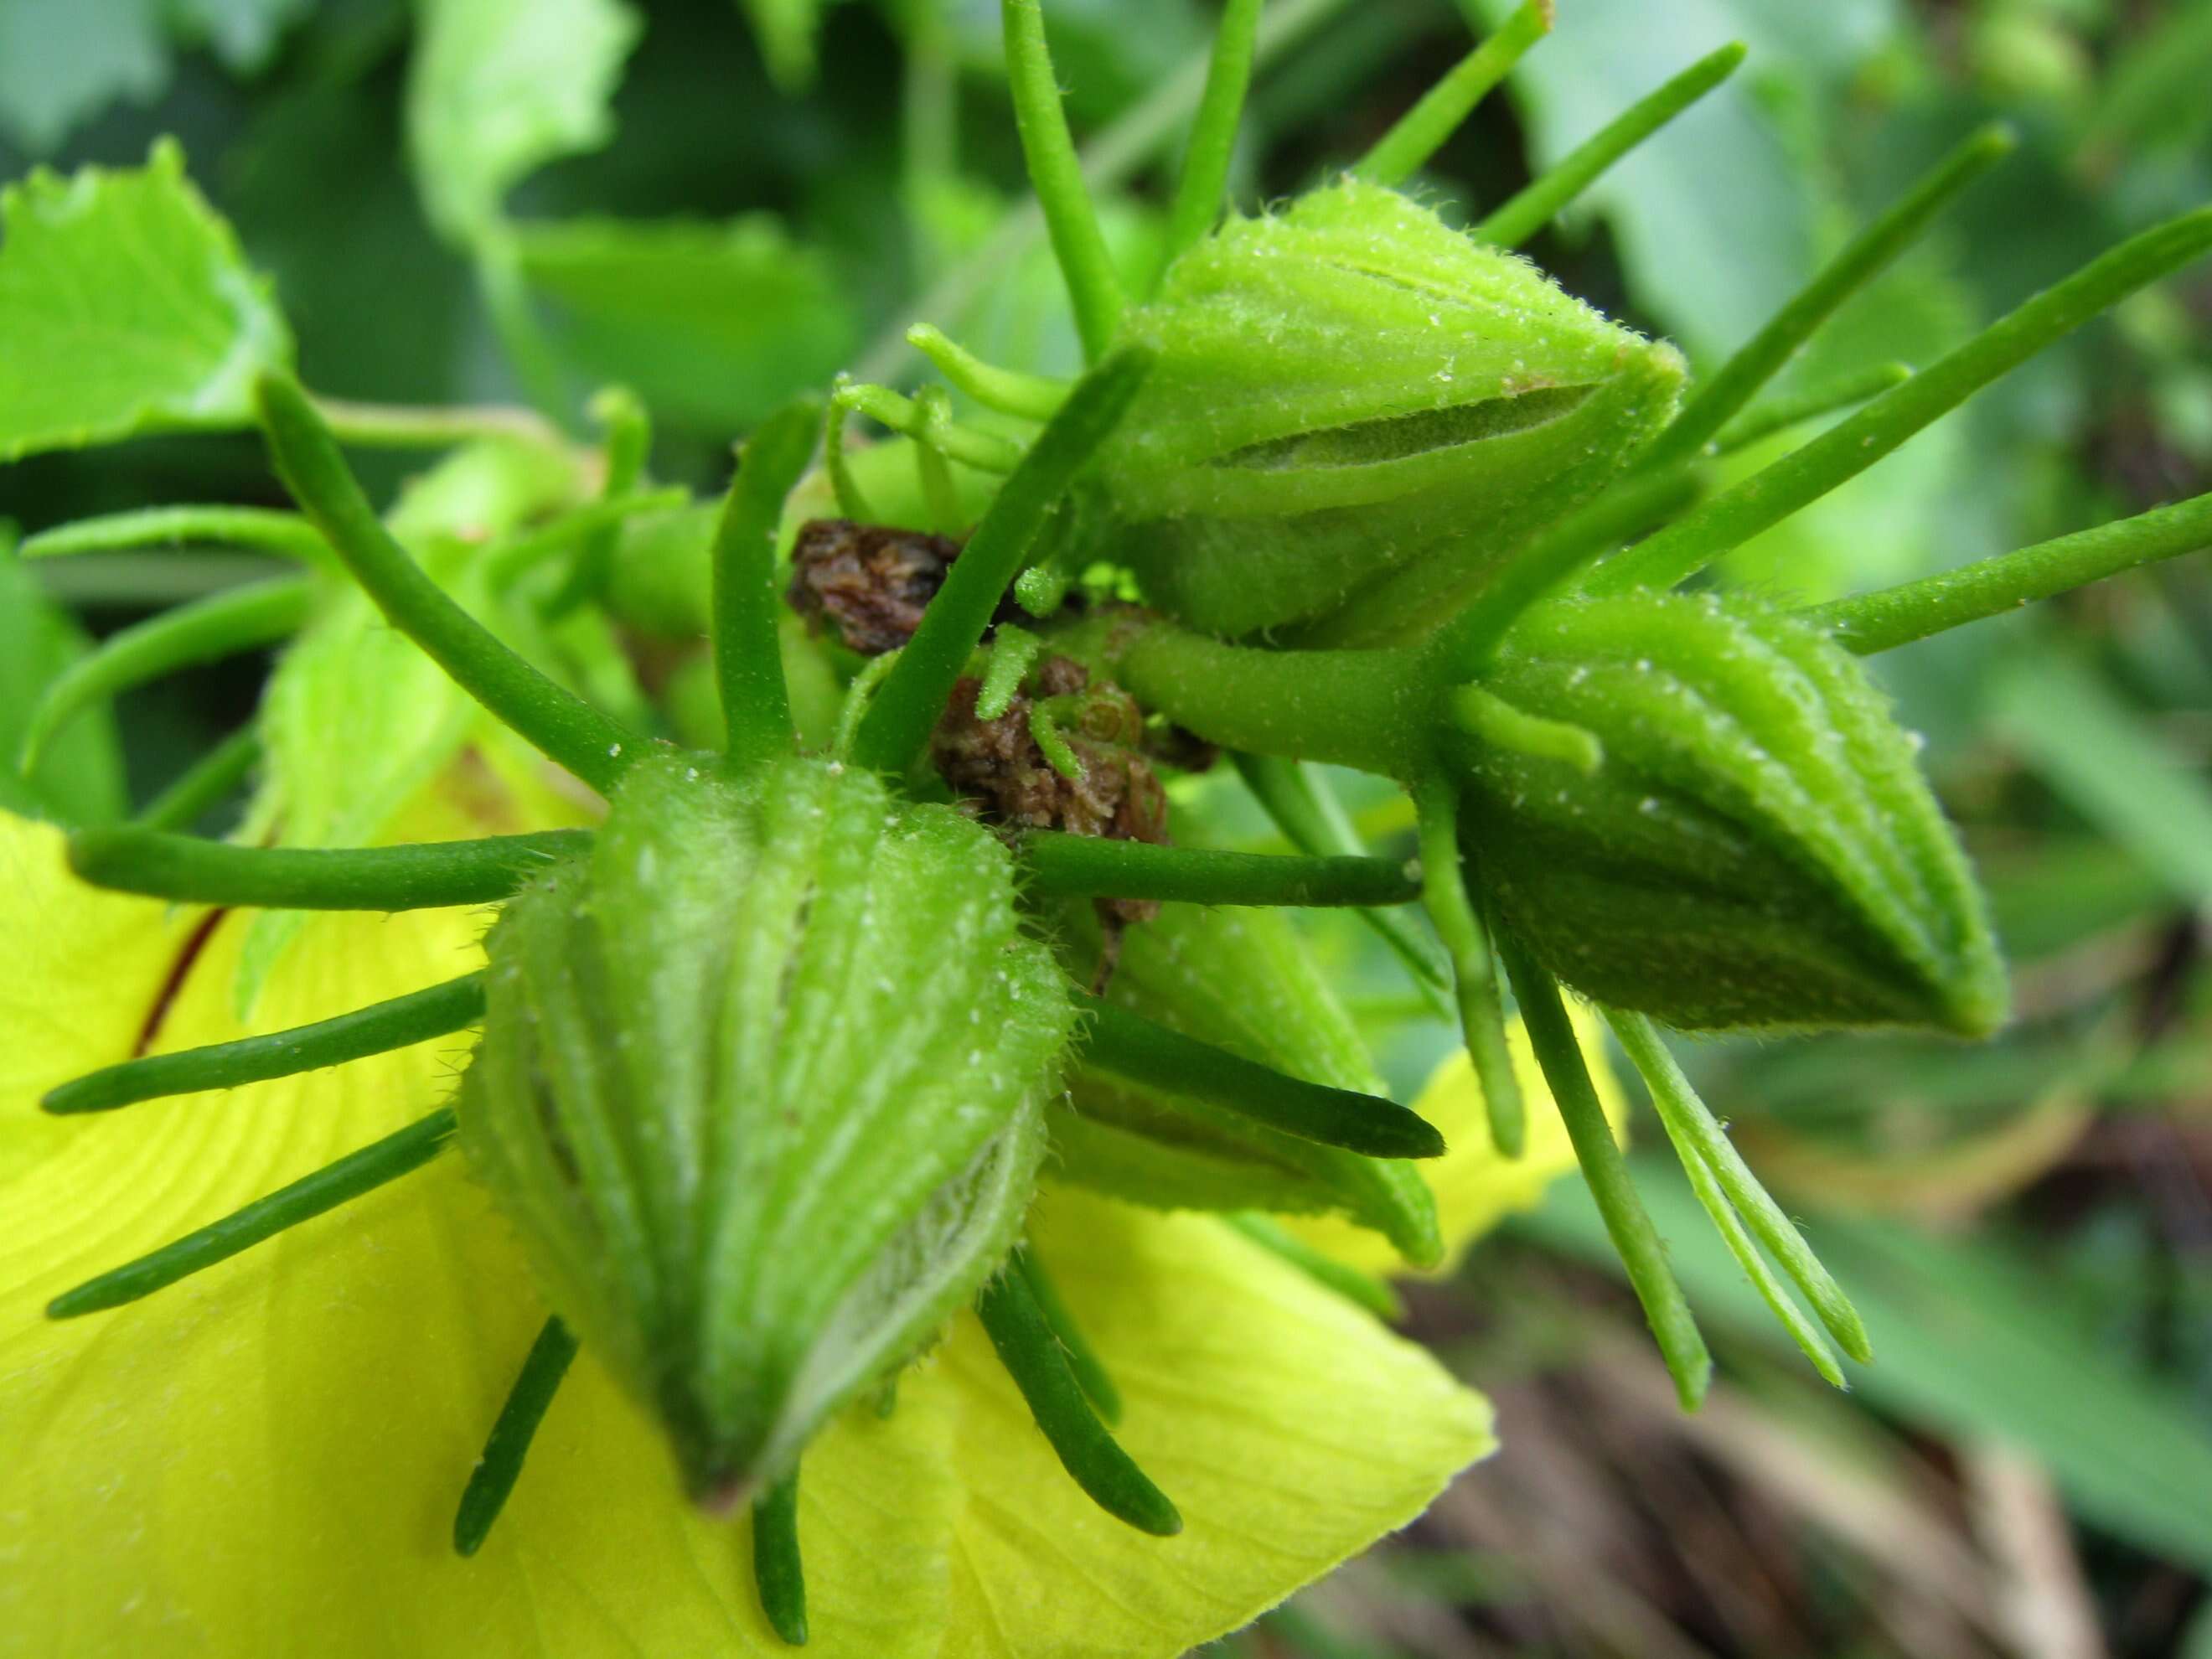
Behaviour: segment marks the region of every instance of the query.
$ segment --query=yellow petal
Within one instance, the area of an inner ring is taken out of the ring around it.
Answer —
[[[951,1629],[940,1659],[1168,1659],[1239,1626],[1423,1510],[1455,1472],[1494,1447],[1488,1403],[1452,1380],[1431,1356],[1209,1216],[1158,1214],[1072,1189],[1055,1189],[1041,1206],[1031,1231],[1041,1255],[1115,1380],[1126,1405],[1117,1437],[1182,1511],[1185,1530],[1170,1540],[1144,1536],[1098,1510],[1060,1468],[971,1316],[963,1316],[927,1382],[956,1389],[957,1459],[966,1500],[956,1531]]]

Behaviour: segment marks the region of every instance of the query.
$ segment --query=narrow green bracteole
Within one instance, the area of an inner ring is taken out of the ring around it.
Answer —
[[[1001,623],[994,633],[988,663],[975,700],[975,716],[981,721],[995,720],[1006,715],[1023,681],[1044,649],[1042,639],[1011,623]]]
[[[1040,0],[1002,0],[1001,16],[1008,82],[1022,149],[1057,261],[1065,276],[1086,359],[1095,365],[1103,360],[1119,333],[1125,300],[1099,225],[1068,127],[1048,45]]]
[[[191,505],[142,508],[80,520],[26,538],[16,550],[25,558],[124,550],[146,547],[195,544],[237,547],[270,553],[324,568],[336,568],[336,561],[326,542],[307,518],[296,513],[252,507]]]
[[[1539,1063],[1559,1111],[1594,1201],[1644,1310],[1686,1411],[1701,1405],[1711,1377],[1711,1358],[1666,1257],[1664,1247],[1641,1203],[1590,1078],[1555,980],[1507,936],[1500,938],[1500,951]]]
[[[1264,1212],[1247,1212],[1224,1213],[1222,1221],[1257,1245],[1291,1264],[1320,1284],[1387,1322],[1395,1323],[1405,1316],[1404,1304],[1388,1283],[1351,1267],[1289,1231]]]
[[[221,1089],[320,1069],[450,1034],[477,1024],[483,1016],[484,996],[481,973],[471,974],[309,1024],[208,1046],[126,1060],[83,1075],[50,1091],[40,1103],[47,1113],[67,1115],[109,1110],[159,1097]]]
[[[764,1615],[779,1637],[788,1645],[803,1646],[808,1638],[805,1585],[798,1528],[799,1471],[795,1469],[769,1487],[752,1504],[752,1563],[757,1592]]]
[[[900,775],[920,756],[992,613],[1047,520],[1074,478],[1118,423],[1152,366],[1152,354],[1141,348],[1123,348],[1086,375],[1008,477],[922,615],[921,622],[861,717],[854,742],[854,759],[872,770]]]
[[[1655,89],[1474,226],[1470,233],[1476,240],[1509,248],[1518,248],[1620,159],[1726,80],[1741,63],[1747,49],[1738,41],[1717,49]]]
[[[1914,371],[1909,363],[1897,361],[1882,362],[1796,395],[1772,398],[1758,404],[1722,428],[1711,440],[1708,450],[1715,456],[1727,456],[1802,422],[1855,407],[1911,380]]]
[[[546,1319],[512,1385],[460,1498],[453,1528],[453,1547],[463,1559],[476,1555],[515,1487],[533,1438],[580,1347],[579,1340],[557,1315]]]
[[[258,730],[250,724],[238,729],[196,761],[132,818],[133,827],[153,831],[185,831],[245,781],[259,761],[263,751]]]
[[[189,902],[283,908],[395,911],[499,902],[558,860],[581,855],[591,846],[591,832],[570,830],[361,849],[260,848],[128,826],[80,830],[70,837],[68,850],[72,870],[94,885]]]
[[[486,584],[495,592],[504,590],[539,564],[582,543],[588,545],[618,531],[621,525],[630,519],[680,510],[692,504],[691,492],[680,487],[611,495],[565,513],[535,529],[488,549],[485,557]],[[542,614],[551,619],[565,613],[579,601],[565,603],[566,585],[543,605]]]
[[[1653,444],[1642,460],[1644,465],[1661,466],[1689,459],[1699,452],[1839,307],[1916,240],[1953,199],[2016,148],[2017,137],[2009,127],[1994,123],[1978,131],[1952,151],[1897,202],[1870,222],[1753,337],[1691,394],[1674,423]]]
[[[605,477],[600,493],[603,502],[611,502],[635,491],[649,458],[652,438],[651,417],[641,401],[629,388],[617,386],[606,388],[592,398],[589,411],[605,429]],[[602,593],[609,579],[619,539],[617,525],[596,526],[588,534],[560,586],[544,604],[540,613],[549,620],[556,620]]]
[[[444,1149],[456,1130],[453,1109],[442,1109],[133,1262],[111,1271],[56,1297],[46,1305],[47,1317],[58,1320],[80,1316],[134,1302],[416,1170]]]
[[[913,398],[922,419],[913,453],[921,492],[931,520],[927,527],[942,536],[958,537],[967,528],[967,518],[947,456],[946,440],[958,429],[952,417],[950,394],[944,387],[933,385],[919,389]]]
[[[1169,216],[1161,268],[1210,232],[1223,209],[1237,135],[1252,74],[1262,0],[1227,0],[1217,21],[1204,92],[1193,124]]]
[[[1428,162],[1526,52],[1549,32],[1553,24],[1553,0],[1526,0],[1504,23],[1437,81],[1351,169],[1354,175],[1376,184],[1397,187]]]
[[[1028,1404],[1034,1419],[1071,1477],[1102,1509],[1122,1522],[1154,1536],[1170,1537],[1182,1531],[1182,1519],[1175,1507],[1121,1447],[1093,1412],[1025,1278],[1008,1271],[988,1282],[975,1301],[976,1312],[999,1358]]]
[[[1481,1090],[1492,1144],[1504,1157],[1518,1159],[1525,1146],[1526,1109],[1507,1045],[1504,1017],[1490,931],[1465,878],[1456,795],[1449,783],[1439,778],[1416,791],[1425,897],[1431,920],[1452,963],[1459,1023]]]
[[[929,443],[952,459],[976,470],[999,474],[1011,471],[1020,460],[1021,447],[998,434],[944,422],[934,422],[924,404],[881,386],[848,382],[836,388],[832,397],[832,420],[845,412],[860,413],[900,434]]]
[[[1083,1063],[1168,1093],[1187,1093],[1289,1135],[1379,1158],[1419,1158],[1440,1156],[1445,1149],[1442,1136],[1417,1114],[1388,1099],[1296,1079],[1091,996],[1078,995],[1077,1003],[1086,1018],[1078,1052]]]
[[[1809,442],[1718,495],[1592,573],[1587,586],[1595,592],[1672,586],[1870,466],[1986,385],[2135,291],[2191,262],[2212,247],[2212,207],[2178,216],[2126,241],[2027,301],[1948,355]]]
[[[498,641],[425,575],[377,518],[346,463],[328,426],[298,385],[284,376],[263,375],[256,388],[260,418],[279,472],[301,504],[386,617],[433,658],[471,696],[547,756],[602,793],[610,789],[641,745],[623,726],[552,681]]]
[[[1092,1408],[1109,1427],[1119,1425],[1124,1407],[1116,1385],[1034,1250],[1016,1250],[1007,1269],[1023,1274],[1042,1314],[1062,1348],[1067,1363]]]
[[[839,515],[855,523],[874,523],[882,521],[860,486],[846,454],[844,430],[848,405],[841,398],[854,388],[848,375],[839,374],[825,410],[823,438],[823,468],[830,481],[833,496]]]
[[[711,638],[719,691],[727,732],[726,750],[734,762],[750,762],[793,751],[795,738],[778,640],[779,597],[775,591],[776,538],[784,505],[814,453],[823,411],[816,402],[802,399],[787,405],[762,422],[744,445],[740,465],[717,520],[710,556],[713,584]]]
[[[1449,702],[1454,722],[1462,731],[1492,748],[1507,749],[1536,758],[1558,761],[1586,775],[1595,773],[1604,761],[1603,744],[1587,726],[1531,714],[1494,694],[1478,682],[1456,687]]]
[[[27,715],[17,758],[18,769],[28,775],[55,735],[76,715],[94,704],[177,670],[214,661],[276,642],[295,632],[306,621],[313,603],[314,587],[307,579],[289,578],[234,587],[179,606],[110,635],[51,681]]]
[[[1937,574],[1800,611],[1797,619],[1826,630],[1838,645],[1858,655],[1875,653],[2040,600],[2131,568],[2212,546],[2212,493],[1985,559]]]
[[[932,324],[917,323],[907,331],[906,340],[924,354],[949,383],[989,409],[1040,422],[1048,421],[1066,398],[1073,383],[999,368],[974,356]]]
[[[1403,864],[1379,858],[1288,856],[1194,849],[1045,830],[1024,832],[1016,846],[1036,890],[1059,895],[1178,901],[1210,904],[1322,907],[1393,905],[1411,902],[1420,896],[1420,884]]]

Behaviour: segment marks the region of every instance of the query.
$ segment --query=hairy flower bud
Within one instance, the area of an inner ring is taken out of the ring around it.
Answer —
[[[947,807],[899,802],[872,774],[807,759],[732,776],[707,757],[642,760],[628,773],[588,857],[553,869],[507,906],[490,938],[485,1037],[465,1079],[459,1112],[463,1146],[520,1231],[555,1309],[665,1425],[694,1495],[722,1502],[782,1475],[832,1409],[908,1360],[1000,1261],[1020,1228],[1042,1150],[1042,1114],[1073,1030],[1073,1006],[1048,951],[1020,931],[1011,857],[990,834]]]
[[[1814,629],[1742,599],[1638,592],[1545,608],[1517,628],[1482,687],[1522,713],[1583,728],[1603,746],[1599,764],[1468,737],[1461,740],[1470,851],[1507,922],[1553,972],[1591,996],[1685,1029],[1902,1025],[1984,1036],[2005,1018],[2007,988],[1981,896],[1952,830],[1918,771],[1913,739],[1899,727],[1860,664]]]
[[[1479,244],[1397,192],[1348,179],[1304,195],[1279,215],[1235,219],[1176,261],[1157,299],[1129,321],[1161,354],[1152,378],[1098,460],[1097,520],[1113,538],[1113,557],[1135,566],[1152,601],[1191,625],[1228,635],[1299,624],[1325,642],[1365,643],[1419,634],[1539,527],[1588,497],[1673,410],[1685,370],[1677,352],[1613,325],[1516,255]]]

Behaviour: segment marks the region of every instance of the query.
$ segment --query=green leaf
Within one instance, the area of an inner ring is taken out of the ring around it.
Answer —
[[[0,460],[164,430],[223,429],[252,423],[252,384],[263,371],[291,367],[293,340],[268,285],[247,267],[231,229],[185,178],[181,149],[163,139],[142,170],[83,169],[66,179],[42,168],[0,194]]]
[[[46,685],[89,649],[89,641],[64,609],[54,603],[27,568],[10,551],[0,551],[0,755],[13,756],[19,749],[27,718]],[[126,808],[120,748],[112,713],[104,708],[82,712],[49,745],[27,781],[32,801],[72,823],[98,823],[120,817]]]
[[[553,159],[599,149],[613,136],[610,101],[623,62],[642,28],[637,14],[620,0],[425,0],[406,96],[410,151],[426,211],[441,234],[459,243],[473,243],[497,226],[507,192],[524,177]]]
[[[50,151],[75,127],[121,98],[149,103],[169,80],[170,65],[155,8],[146,0],[10,0],[0,7],[0,131],[35,155]]]
[[[858,343],[856,325],[824,263],[812,250],[796,246],[769,217],[750,216],[728,222],[578,220],[530,226],[519,233],[523,271],[533,291],[548,302],[554,341],[570,362],[594,380],[617,380],[631,387],[665,419],[724,434],[751,424],[803,388],[825,384]]]

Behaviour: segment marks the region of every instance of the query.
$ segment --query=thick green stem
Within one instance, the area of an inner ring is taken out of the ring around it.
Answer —
[[[1485,218],[1470,233],[1478,240],[1509,248],[1520,246],[1618,161],[1728,78],[1741,62],[1747,50],[1741,43],[1730,43],[1693,64],[1645,97]]]
[[[1018,848],[1033,887],[1042,892],[1066,896],[1163,900],[1222,905],[1328,907],[1406,904],[1420,896],[1420,886],[1404,865],[1378,858],[1282,856],[1194,849],[1050,831],[1030,831],[1022,836]]]
[[[776,541],[785,503],[813,454],[823,412],[810,400],[792,403],[763,422],[744,447],[741,462],[718,518],[711,554],[713,580],[711,638],[729,755],[740,763],[759,763],[793,753],[796,740],[779,645],[779,597],[776,591]]]
[[[210,506],[179,506],[143,508],[81,520],[27,537],[16,550],[26,558],[116,551],[157,546],[204,545],[241,548],[269,553],[324,568],[337,568],[331,549],[309,520],[300,514],[262,508]]]
[[[1495,957],[1489,932],[1465,879],[1456,797],[1448,781],[1439,778],[1417,790],[1424,896],[1431,919],[1451,960],[1462,1033],[1481,1090],[1492,1144],[1504,1157],[1518,1159],[1525,1146],[1526,1108],[1509,1049]]]
[[[70,837],[68,850],[72,870],[94,885],[189,902],[285,908],[395,911],[499,902],[561,859],[580,857],[590,848],[590,832],[571,830],[362,849],[261,848],[130,827],[81,830]]]
[[[1352,170],[1355,176],[1382,185],[1397,186],[1425,165],[1526,52],[1548,33],[1553,24],[1553,0],[1526,0],[1502,27],[1437,82],[1413,108],[1402,116]]]
[[[1124,1409],[1118,1389],[1033,1249],[1016,1251],[1008,1269],[1022,1273],[1040,1310],[1062,1348],[1067,1363],[1091,1406],[1109,1427],[1119,1425]]]
[[[1218,23],[1204,91],[1192,129],[1170,213],[1162,268],[1209,233],[1223,209],[1237,131],[1253,70],[1261,6],[1261,0],[1225,0]]]
[[[455,1552],[465,1559],[477,1554],[514,1488],[532,1443],[579,1349],[578,1340],[563,1321],[555,1315],[547,1318],[519,1371],[460,1498],[453,1524],[453,1542]]]
[[[752,1504],[752,1561],[757,1593],[764,1615],[779,1637],[788,1645],[805,1645],[808,1638],[806,1592],[798,1526],[799,1471],[795,1469],[765,1491]]]
[[[133,817],[133,827],[153,831],[187,831],[208,811],[244,782],[261,758],[263,749],[258,727],[250,725],[235,731],[198,760]]]

